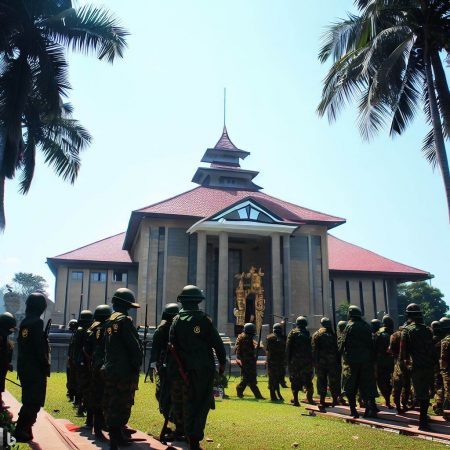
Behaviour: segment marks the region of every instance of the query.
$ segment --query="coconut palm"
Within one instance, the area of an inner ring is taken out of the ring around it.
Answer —
[[[71,116],[72,108],[63,102],[71,88],[68,79],[67,49],[87,54],[95,52],[98,58],[112,63],[116,57],[122,57],[126,44],[126,32],[108,10],[88,5],[74,9],[71,0],[0,0],[0,229],[4,229],[4,186],[5,178],[13,179],[17,170],[22,170],[21,193],[27,193],[33,180],[36,148],[44,152],[46,162],[54,167],[56,174],[74,183],[80,165],[79,152],[90,142],[90,135]]]
[[[334,121],[345,104],[356,98],[358,102],[358,126],[364,139],[369,139],[385,126],[389,126],[390,136],[401,134],[412,121],[421,106],[431,129],[424,139],[422,150],[431,164],[439,166],[445,186],[449,215],[450,211],[450,176],[445,141],[450,135],[450,95],[442,58],[449,60],[450,42],[450,2],[446,0],[356,0],[355,5],[359,14],[349,14],[347,18],[330,26],[324,37],[324,43],[318,57],[322,63],[332,58],[333,64],[324,81],[321,101],[317,109],[320,116],[327,114],[330,122]]]

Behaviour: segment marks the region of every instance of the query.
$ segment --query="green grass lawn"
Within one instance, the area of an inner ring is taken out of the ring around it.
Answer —
[[[338,419],[307,416],[305,407],[295,408],[289,404],[291,390],[283,389],[282,394],[285,399],[285,404],[274,404],[267,400],[258,402],[252,398],[250,390],[246,390],[244,399],[237,399],[235,390],[236,380],[232,378],[227,389],[230,399],[216,403],[216,409],[210,412],[204,437],[213,439],[213,442],[203,442],[206,449],[249,449],[266,450],[291,449],[296,442],[299,449],[375,449],[416,449],[420,450],[446,448],[442,444],[395,434],[362,426],[348,424]],[[154,384],[144,383],[142,376],[130,422],[130,426],[158,436],[163,422],[158,410],[154,392]],[[56,418],[66,418],[76,424],[83,425],[83,419],[75,416],[75,410],[66,400],[65,373],[53,373],[50,378],[47,391],[46,410]],[[259,384],[261,391],[265,397],[269,396],[266,377],[259,377]],[[20,400],[20,389],[8,383],[7,389]]]

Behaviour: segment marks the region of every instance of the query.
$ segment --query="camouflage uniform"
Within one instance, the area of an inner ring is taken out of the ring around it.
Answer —
[[[442,409],[446,410],[450,409],[450,334],[442,339],[441,343],[440,366],[443,384],[444,399],[443,402]]]
[[[379,391],[386,401],[386,406],[390,407],[390,398],[392,391],[392,376],[394,369],[394,358],[389,350],[390,343],[390,339],[392,332],[386,327],[382,327],[376,334],[374,338],[374,345],[376,361],[376,378]]]
[[[314,363],[316,367],[317,383],[317,391],[321,398],[326,396],[327,392],[328,385],[333,398],[333,402],[336,403],[340,393],[339,362],[339,355],[337,347],[336,335],[328,328],[322,327],[314,333],[312,337],[312,350]]]
[[[424,325],[420,307],[416,304],[409,304],[406,309],[406,315],[412,322],[404,328],[401,335],[400,350],[400,357],[403,362],[411,372],[411,379],[414,389],[415,399],[418,403],[420,408],[419,425],[419,430],[429,430],[429,420],[427,412],[429,405],[430,393],[432,388],[434,375],[434,350],[432,334],[430,329]]]
[[[95,433],[98,438],[103,439],[102,428],[104,426],[103,405],[103,399],[105,383],[103,374],[101,370],[104,362],[105,352],[105,317],[101,321],[96,319],[87,332],[87,340],[84,349],[90,361],[89,403],[90,411],[93,416],[92,423]]]
[[[255,352],[256,343],[255,342],[252,335],[247,334],[243,331],[237,338],[235,346],[236,358],[240,361],[241,377],[240,383],[236,386],[237,394],[241,398],[246,387],[249,386],[256,397],[260,396],[256,392],[259,391],[257,384],[257,362]]]
[[[298,392],[306,388],[308,402],[313,403],[313,392],[314,392],[312,380],[313,376],[313,360],[310,333],[305,327],[297,327],[290,331],[287,338],[286,347],[286,353],[288,368],[291,384],[291,389],[294,395],[293,404],[298,407]]]
[[[403,362],[400,358],[400,343],[403,327],[399,327],[401,328],[391,335],[389,350],[394,359],[394,369],[392,375],[393,396],[395,405],[396,405],[398,412],[407,409],[408,403],[411,397],[411,378],[410,373],[405,367]]]
[[[126,425],[130,417],[132,405],[134,404],[134,394],[138,387],[140,368],[142,361],[142,349],[138,334],[134,326],[130,317],[121,312],[114,312],[109,319],[105,323],[105,360],[102,368],[105,376],[104,405],[104,413],[107,426],[122,427]]]
[[[32,293],[28,298],[26,302],[26,310],[25,317],[21,323],[18,336],[18,349],[17,370],[22,388],[22,405],[16,425],[15,436],[19,442],[25,442],[33,438],[32,427],[35,422],[40,408],[44,406],[46,393],[47,377],[50,376],[50,351],[47,337],[45,334],[43,321],[39,318],[46,308],[46,299],[41,293]]]
[[[200,449],[199,442],[204,438],[204,430],[209,410],[214,407],[213,387],[215,368],[214,352],[219,362],[219,373],[222,374],[225,368],[226,358],[225,348],[218,332],[207,315],[198,309],[198,303],[204,299],[202,291],[195,286],[189,285],[184,288],[177,300],[182,303],[182,308],[179,314],[174,318],[169,335],[169,347],[172,353],[179,358],[179,365],[174,356],[169,359],[168,376],[183,377],[182,391],[184,432],[189,444],[189,448],[193,450]]]
[[[90,381],[91,377],[90,372],[90,361],[84,351],[84,346],[86,345],[88,337],[88,332],[86,327],[79,326],[74,335],[73,359],[75,370],[76,391],[79,398],[80,406],[78,413],[81,415],[85,409],[89,408],[90,404]]]
[[[12,314],[7,312],[0,315],[0,413],[3,409],[2,394],[5,390],[5,384],[7,372],[12,369],[12,361],[13,347],[12,343],[8,337],[15,330],[16,324],[16,319]]]
[[[77,321],[73,318],[69,323],[69,330],[71,334],[68,347],[67,359],[66,374],[66,380],[67,395],[70,401],[72,401],[75,399],[76,391],[76,387],[75,368],[73,360],[74,336],[77,326]]]
[[[443,337],[441,333],[433,332],[434,358],[434,376],[433,391],[431,394],[432,398],[434,396],[433,410],[435,414],[442,415],[443,413],[444,391],[443,380],[441,371],[440,367],[441,345],[442,339]]]
[[[349,311],[349,321],[345,329],[340,338],[339,344],[339,350],[342,355],[342,390],[348,398],[352,416],[359,417],[356,408],[356,396],[359,390],[366,406],[365,417],[371,417],[376,416],[375,398],[378,394],[376,388],[376,384],[374,374],[374,356],[372,334],[371,327],[362,319],[360,309],[354,306],[350,306]],[[358,311],[358,315],[350,315],[352,311]]]
[[[286,359],[285,356],[286,341],[283,336],[272,333],[267,336],[265,348],[266,350],[266,356],[268,380],[268,386],[270,391],[275,391],[279,392],[280,386],[284,380]]]

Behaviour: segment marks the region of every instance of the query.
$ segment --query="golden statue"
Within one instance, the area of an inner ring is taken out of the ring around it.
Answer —
[[[235,278],[239,280],[236,290],[236,306],[234,310],[234,315],[236,318],[236,334],[238,334],[242,331],[244,324],[250,322],[255,323],[258,333],[261,328],[264,314],[265,307],[264,290],[262,282],[262,277],[265,275],[260,267],[257,271],[256,267],[252,266],[248,273],[243,272],[235,275]]]

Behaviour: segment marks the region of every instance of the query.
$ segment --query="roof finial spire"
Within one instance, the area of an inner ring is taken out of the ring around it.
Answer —
[[[224,128],[226,128],[226,87],[224,87],[224,92],[223,109],[223,120]]]

